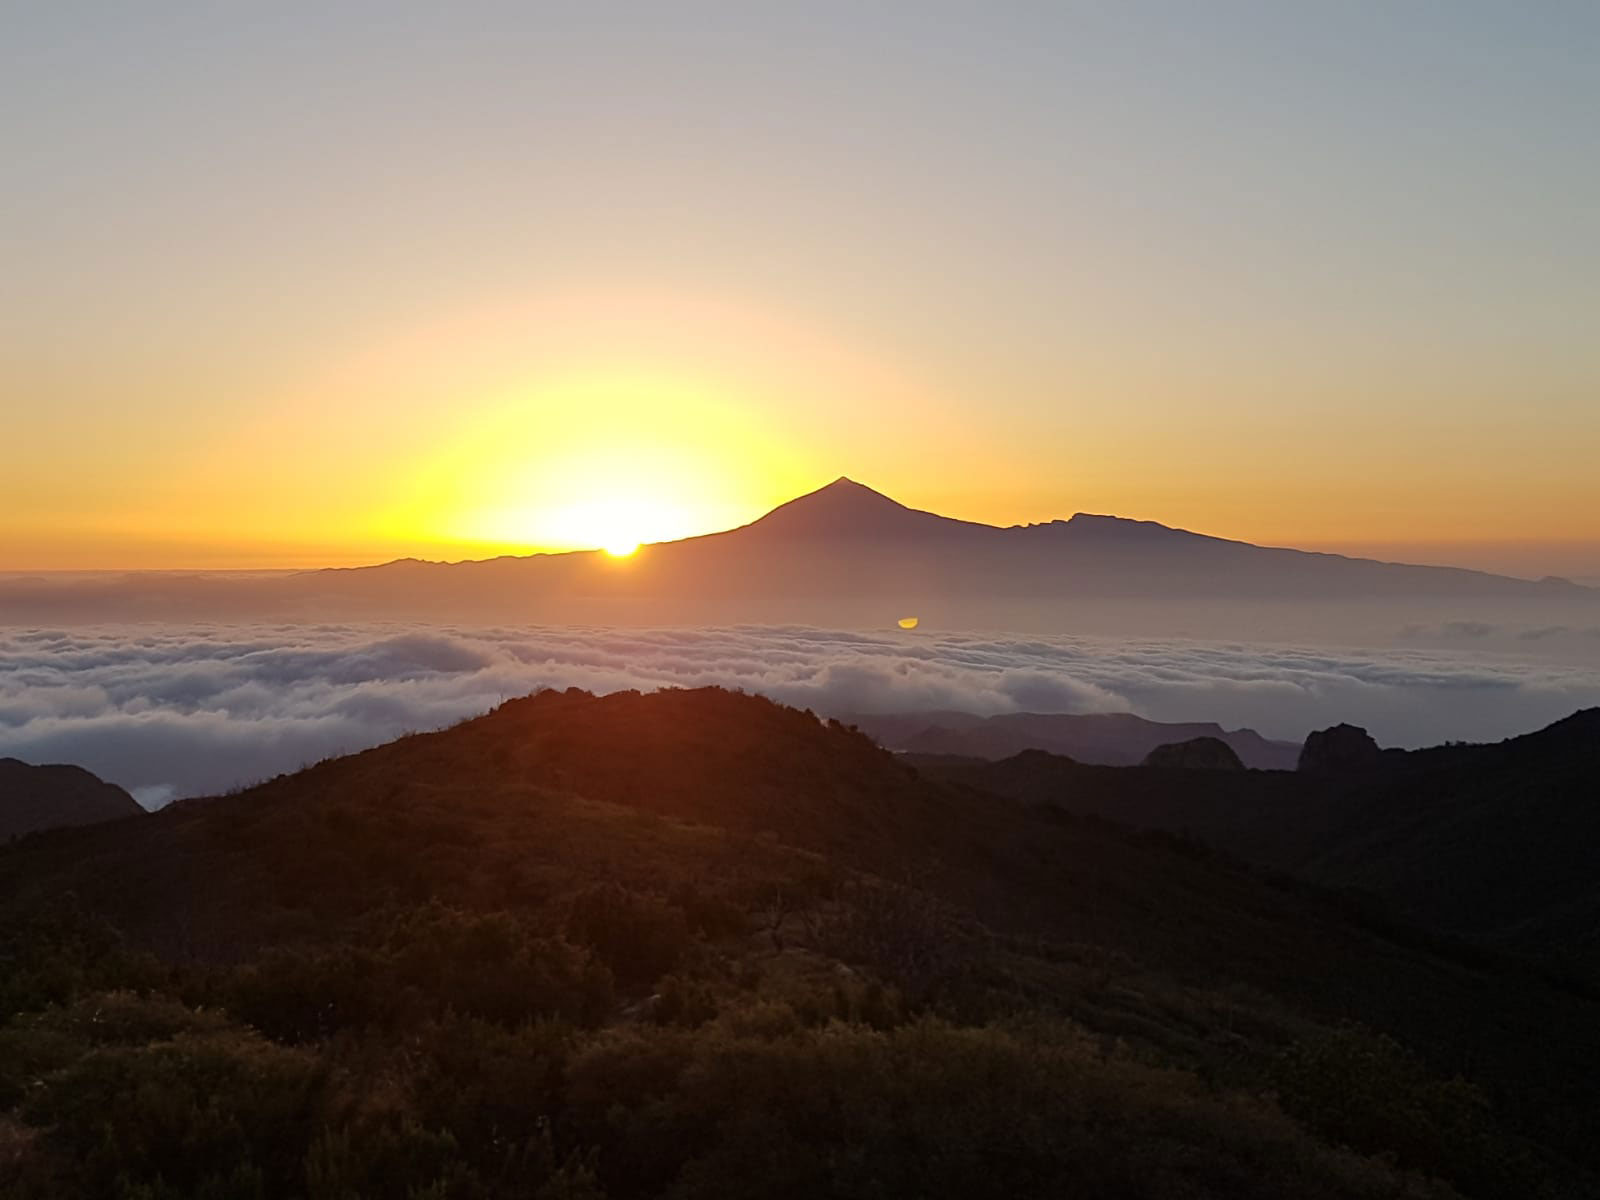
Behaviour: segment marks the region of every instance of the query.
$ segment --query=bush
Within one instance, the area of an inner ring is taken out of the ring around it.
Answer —
[[[0,1026],[17,1014],[67,1004],[82,992],[157,986],[168,974],[151,955],[129,949],[121,937],[106,921],[83,912],[69,895],[36,910],[0,910],[0,981]]]
[[[583,1024],[594,1024],[607,1014],[613,1002],[612,974],[584,948],[559,939],[540,937],[528,925],[505,913],[475,914],[431,906],[399,923],[390,935],[390,952],[396,984],[412,991],[436,1013],[447,1008],[513,1027],[540,1017],[555,1017]]]
[[[169,998],[123,991],[86,996],[69,1006],[34,1014],[22,1014],[8,1027],[0,1028],[0,1108],[9,1108],[19,1102],[30,1084],[76,1061],[95,1047],[110,1045],[135,1046],[151,1041],[169,1039],[181,1033],[217,1033],[228,1027],[221,1014],[194,1011]]]
[[[480,1160],[504,1154],[506,1147],[524,1143],[561,1116],[565,1074],[576,1035],[571,1027],[551,1022],[540,1022],[512,1030],[477,1019],[450,1014],[418,1031],[412,1041],[414,1061],[410,1104],[426,1126],[452,1130],[468,1156]]]
[[[511,1026],[542,1017],[555,1017],[582,1024],[598,1022],[614,1003],[611,973],[585,950],[560,939],[539,936],[524,922],[506,913],[469,914],[434,904],[406,914],[388,914],[376,946],[297,947],[272,950],[234,975],[223,992],[231,1012],[274,1039],[292,1043],[321,1039],[344,1030],[374,1026],[391,1029],[412,1027],[450,1010]]]
[[[841,1023],[766,1036],[742,1032],[731,1014],[693,1035],[611,1033],[577,1056],[571,1066],[573,1117],[579,1136],[599,1144],[602,1180],[614,1194],[653,1194],[664,1189],[679,1200],[707,1197],[919,1196],[929,1200],[1048,1195],[1164,1200],[1368,1197],[1448,1197],[1449,1188],[1400,1175],[1376,1162],[1326,1148],[1267,1102],[1209,1090],[1189,1075],[1106,1056],[1098,1044],[1065,1027],[960,1029],[929,1018],[885,1033]]]
[[[642,895],[612,882],[589,887],[573,898],[567,924],[569,938],[592,949],[625,989],[636,989],[650,984],[675,967],[691,942],[683,912],[654,897]]]
[[[323,1074],[315,1058],[301,1051],[275,1046],[248,1032],[183,1034],[143,1046],[98,1047],[45,1079],[22,1109],[27,1122],[45,1128],[44,1140],[71,1168],[74,1183],[83,1194],[110,1195],[136,1184],[152,1196],[231,1195],[287,1195],[299,1191],[302,1165]]]
[[[456,1140],[447,1132],[428,1131],[412,1121],[369,1123],[357,1131],[324,1129],[311,1143],[304,1162],[305,1190],[308,1200],[358,1200],[362,1197],[404,1196],[427,1189],[460,1173]]]
[[[944,982],[966,962],[966,938],[959,924],[932,895],[914,888],[885,884],[856,883],[842,889],[838,903],[816,922],[815,940],[821,952],[857,965],[897,985],[906,996],[918,1004],[930,1001]]]
[[[655,1004],[651,1011],[652,1018],[659,1024],[695,1028],[715,1018],[719,1008],[715,992],[706,981],[674,974],[661,979]]]
[[[1532,1197],[1542,1193],[1533,1179],[1540,1174],[1526,1150],[1496,1128],[1485,1096],[1462,1078],[1443,1080],[1431,1075],[1420,1061],[1390,1038],[1349,1026],[1294,1044],[1279,1057],[1274,1073],[1283,1107],[1325,1137],[1365,1153],[1392,1155],[1398,1163],[1451,1180],[1478,1196]]]
[[[273,1039],[293,1043],[321,1038],[347,1027],[363,1025],[375,1019],[395,999],[379,977],[380,963],[371,952],[347,946],[328,950],[302,947],[273,949],[232,977],[225,989],[225,1003],[235,1016]]]

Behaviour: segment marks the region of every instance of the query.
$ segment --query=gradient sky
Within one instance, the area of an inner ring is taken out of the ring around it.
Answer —
[[[616,532],[649,540],[733,525],[843,472],[918,506],[1003,524],[1098,510],[1233,536],[1540,572],[1600,575],[1600,12],[1594,3],[858,3],[105,5],[0,1],[0,568],[308,565],[591,545]]]

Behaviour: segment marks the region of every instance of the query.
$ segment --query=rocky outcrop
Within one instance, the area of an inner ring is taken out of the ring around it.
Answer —
[[[1313,732],[1307,737],[1299,758],[1298,770],[1306,772],[1331,773],[1344,773],[1363,770],[1377,765],[1382,757],[1382,751],[1376,742],[1364,728],[1343,723],[1327,729]]]
[[[1207,770],[1242,771],[1246,768],[1235,750],[1225,742],[1215,737],[1203,736],[1180,742],[1161,745],[1152,750],[1143,761],[1143,766],[1150,767]]]

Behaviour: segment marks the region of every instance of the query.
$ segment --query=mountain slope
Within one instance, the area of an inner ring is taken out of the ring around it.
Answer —
[[[84,769],[69,765],[47,765],[33,766],[12,758],[0,758],[0,840],[43,829],[88,824],[143,814],[143,810],[124,789],[102,781]]]
[[[710,690],[649,694],[540,693],[442,733],[415,736],[217,799],[180,802],[137,823],[43,834],[0,852],[0,950],[13,965],[0,989],[0,1099],[30,1133],[27,1171],[57,1173],[27,1196],[93,1194],[94,1172],[198,1190],[210,1171],[260,1170],[268,1194],[295,1194],[309,1179],[388,1178],[391,1195],[465,1171],[481,1196],[520,1195],[542,1180],[586,1178],[613,1196],[766,1195],[786,1179],[802,1194],[1012,1195],[1067,1186],[1086,1196],[1424,1196],[1473,1195],[1581,1194],[1600,1051],[1600,1004],[1514,967],[1394,930],[1366,928],[1322,896],[1268,880],[1184,845],[934,782],[847,728],[753,697]],[[148,1071],[178,1098],[196,1070],[208,1100],[143,1109],[119,1099]],[[220,1113],[216,1134],[182,1125],[187,1111]],[[106,993],[136,985],[168,1007]]]

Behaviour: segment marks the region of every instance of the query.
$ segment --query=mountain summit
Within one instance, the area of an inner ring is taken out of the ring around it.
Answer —
[[[948,534],[964,530],[985,530],[993,527],[968,522],[909,507],[865,485],[842,476],[826,486],[780,505],[759,519],[735,531],[797,539],[841,538],[853,540]]]

